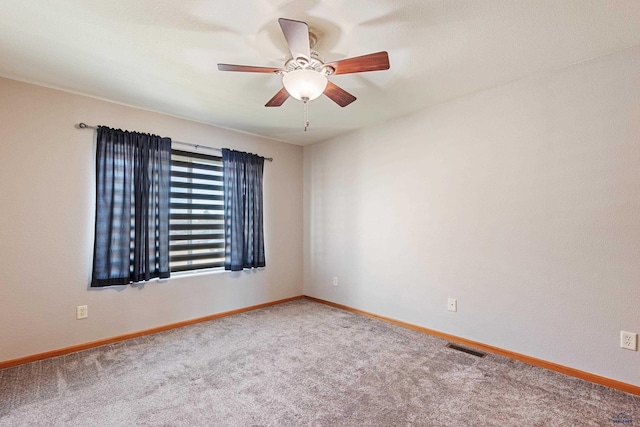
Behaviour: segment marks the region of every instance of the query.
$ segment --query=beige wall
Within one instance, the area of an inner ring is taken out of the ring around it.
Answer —
[[[302,294],[302,148],[163,115],[5,79],[0,81],[0,362],[47,351],[294,296]],[[154,281],[142,286],[128,286],[109,289],[88,289],[91,273],[94,209],[95,131],[74,128],[80,122],[154,133],[177,140],[215,147],[227,147],[275,158],[274,163],[265,163],[265,231],[267,266],[263,271],[203,274],[175,277],[160,283]],[[89,316],[87,320],[75,320],[75,307],[88,304]]]
[[[397,319],[640,386],[640,353],[619,348],[619,330],[640,331],[640,48],[636,47],[535,78],[524,80],[473,95],[403,118],[305,148],[305,294]],[[447,312],[447,297],[458,298],[458,313]],[[332,276],[340,278],[338,287],[332,286]]]

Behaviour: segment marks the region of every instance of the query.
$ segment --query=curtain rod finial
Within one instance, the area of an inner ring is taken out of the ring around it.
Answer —
[[[88,125],[83,122],[82,122],[74,126],[79,129],[98,129],[99,126],[92,126]]]

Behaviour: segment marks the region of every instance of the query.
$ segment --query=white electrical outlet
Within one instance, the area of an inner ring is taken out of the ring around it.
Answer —
[[[335,277],[334,275],[333,279],[333,283],[332,281],[333,286],[338,286],[338,277]]]
[[[83,305],[81,306],[77,306],[76,313],[78,321],[80,319],[84,319],[88,317],[88,307],[87,305]]]
[[[448,311],[457,312],[457,299],[453,298],[448,298],[448,303],[447,307]]]
[[[637,351],[637,342],[638,334],[636,333],[621,331],[620,336],[620,346],[625,349],[628,349],[633,351]]]

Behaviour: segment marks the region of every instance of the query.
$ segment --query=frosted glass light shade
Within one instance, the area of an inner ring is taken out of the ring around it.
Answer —
[[[327,85],[328,80],[326,76],[314,70],[306,69],[296,69],[285,74],[282,79],[282,82],[289,95],[296,99],[309,101],[317,98],[322,95]]]

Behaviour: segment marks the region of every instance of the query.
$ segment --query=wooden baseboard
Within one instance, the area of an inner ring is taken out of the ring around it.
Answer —
[[[242,308],[198,318],[162,326],[141,331],[86,343],[46,352],[40,353],[6,361],[0,362],[0,369],[12,367],[36,361],[63,355],[84,350],[117,342],[136,338],[203,322],[233,315],[255,310],[304,298],[303,295]]]
[[[530,365],[536,366],[601,385],[622,391],[628,393],[640,396],[640,387],[594,374],[547,361],[474,341],[430,329],[405,322],[371,313],[361,310],[306,295],[303,298],[313,301],[344,310],[373,318],[450,341],[483,351],[514,359]]]
[[[492,346],[412,324],[317,298],[304,295],[251,306],[167,325],[109,338],[19,358],[0,362],[0,369],[7,368],[105,345],[117,342],[140,337],[216,319],[259,309],[301,299],[306,299],[347,311],[366,316],[430,335],[473,348],[513,359],[535,366],[547,369],[632,394],[640,396],[640,387],[594,374]]]

